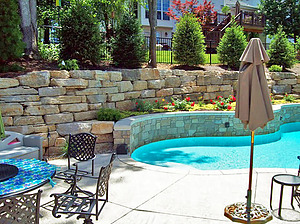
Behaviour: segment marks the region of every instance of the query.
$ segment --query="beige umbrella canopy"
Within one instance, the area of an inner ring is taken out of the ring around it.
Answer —
[[[274,117],[270,98],[263,63],[269,62],[269,58],[259,38],[252,38],[249,43],[245,50],[240,59],[241,60],[240,73],[238,82],[237,99],[236,106],[235,117],[240,119],[245,125],[245,129],[248,124],[249,130],[253,131],[259,127],[263,128],[269,121],[274,119]]]
[[[249,181],[249,185],[247,193],[247,204],[243,203],[238,203],[225,207],[225,215],[234,221],[243,222],[261,221],[260,223],[266,222],[272,219],[272,217],[267,210],[262,205],[251,203],[252,188],[251,190],[252,182],[254,146],[254,131],[259,127],[264,128],[269,121],[274,119],[271,101],[269,95],[267,82],[263,63],[268,62],[269,58],[259,38],[252,38],[240,58],[241,62],[238,84],[235,117],[240,119],[246,129],[248,127],[251,132],[251,147],[250,158]],[[246,217],[243,209],[246,207]],[[233,210],[237,211],[236,213],[232,212]]]

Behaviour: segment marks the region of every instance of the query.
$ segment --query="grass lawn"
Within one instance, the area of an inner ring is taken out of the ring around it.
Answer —
[[[156,51],[157,59],[157,63],[177,64],[178,64],[174,59],[174,53],[171,51]],[[218,59],[217,54],[212,54],[211,57],[211,63],[214,64],[218,64],[220,63]],[[210,56],[209,54],[205,54],[206,58],[205,64],[209,64],[210,62]],[[172,57],[172,62],[171,60]],[[149,53],[148,54],[149,56]]]

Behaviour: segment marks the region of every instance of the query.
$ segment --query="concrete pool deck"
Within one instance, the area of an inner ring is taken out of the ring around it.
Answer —
[[[226,206],[236,202],[246,202],[245,196],[247,192],[248,184],[248,169],[219,171],[203,171],[185,167],[175,168],[167,168],[149,165],[137,162],[133,160],[127,155],[118,155],[114,163],[109,186],[109,201],[105,206],[99,217],[99,221],[92,217],[94,223],[109,224],[197,224],[202,223],[207,224],[228,223],[232,223],[229,219],[224,216],[224,209]],[[281,173],[297,174],[297,169],[254,169],[253,176],[253,186],[252,201],[261,204],[270,209],[269,203],[271,180],[274,175]],[[77,220],[77,216],[54,218],[51,213],[51,206],[53,198],[48,197],[52,193],[61,193],[67,189],[68,185],[60,180],[54,179],[57,184],[53,189],[49,183],[42,187],[41,212],[40,223],[83,223],[83,219]],[[289,208],[282,210],[282,217],[291,221],[284,221],[277,218],[273,215],[273,220],[267,223],[300,223],[300,209],[294,201],[295,210],[291,210],[290,203],[291,187],[284,187],[283,208]],[[110,156],[109,154],[98,154],[95,163],[96,171],[99,171],[100,167],[108,163]],[[79,185],[91,191],[95,190],[95,180],[89,179],[79,181]],[[278,208],[280,185],[275,183],[273,193],[273,209]],[[51,163],[63,168],[67,166],[67,159],[62,160],[52,160]],[[90,163],[86,163],[86,167],[90,168]]]

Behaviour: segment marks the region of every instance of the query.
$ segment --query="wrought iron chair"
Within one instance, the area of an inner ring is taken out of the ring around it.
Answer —
[[[69,135],[68,152],[67,151],[68,161],[68,169],[64,171],[57,173],[55,177],[59,179],[63,179],[67,182],[70,183],[72,180],[72,175],[76,173],[79,179],[78,180],[83,176],[85,176],[91,174],[94,176],[94,159],[96,158],[95,151],[95,147],[96,139],[97,137],[92,134],[88,133],[78,133],[80,134]],[[71,168],[71,159],[73,158],[81,162],[91,160],[92,164],[92,171],[90,172],[78,169],[78,162],[74,164],[75,168]]]
[[[101,167],[97,182],[96,190],[95,193],[83,190],[75,190],[76,182],[76,177],[77,176],[73,175],[75,185],[74,186],[74,191],[62,193],[51,194],[50,197],[54,196],[54,206],[52,211],[53,217],[58,218],[62,216],[57,214],[66,214],[70,215],[73,214],[78,214],[77,219],[84,218],[84,223],[92,223],[91,215],[96,216],[96,220],[98,220],[98,217],[107,201],[108,201],[108,186],[113,162],[117,154],[112,154],[109,164],[105,167]],[[101,207],[99,207],[99,201],[103,202]],[[95,206],[95,213],[93,211]]]
[[[293,199],[294,197],[297,202],[299,207],[300,207],[300,187],[296,187],[295,189],[293,186],[293,196],[292,201],[293,203]],[[300,165],[299,163],[298,176],[300,176]],[[300,162],[300,156],[296,157],[299,159]]]
[[[0,223],[26,223],[37,224],[39,223],[39,219],[40,201],[42,190],[40,190],[36,193],[32,194],[19,195],[6,198],[0,199]]]

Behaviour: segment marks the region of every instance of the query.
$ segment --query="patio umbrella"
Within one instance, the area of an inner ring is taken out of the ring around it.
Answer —
[[[274,119],[273,111],[268,89],[263,63],[268,62],[269,58],[259,38],[252,38],[243,53],[240,59],[241,63],[238,81],[237,96],[235,117],[241,120],[244,125],[245,129],[248,127],[251,132],[251,146],[250,159],[249,180],[249,184],[247,194],[247,202],[246,206],[247,218],[247,222],[251,222],[250,212],[254,205],[251,202],[253,162],[254,144],[254,132],[258,127],[263,128],[269,121]],[[272,217],[270,215],[268,222]],[[237,219],[232,221],[238,221]]]
[[[0,111],[0,140],[5,137],[5,133],[4,124],[2,119],[1,110]]]

